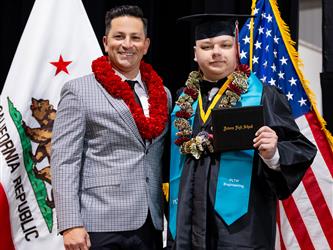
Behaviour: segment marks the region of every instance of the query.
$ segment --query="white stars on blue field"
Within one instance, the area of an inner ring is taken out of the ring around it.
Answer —
[[[266,5],[264,0],[258,0],[254,12],[255,17],[253,27],[254,27],[253,40],[252,70],[263,83],[269,85],[274,86],[283,92],[291,105],[294,118],[298,117],[309,111],[311,104],[305,92],[289,55],[278,27],[272,10],[270,4]],[[240,44],[240,55],[241,63],[249,64],[249,58],[250,54],[249,49],[251,41],[250,40],[250,26],[249,19],[240,32],[239,38]]]

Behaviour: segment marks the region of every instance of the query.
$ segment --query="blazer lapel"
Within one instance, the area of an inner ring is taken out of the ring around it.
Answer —
[[[132,131],[135,136],[136,136],[143,146],[145,146],[145,143],[140,134],[137,127],[133,117],[128,107],[124,101],[120,99],[116,99],[111,96],[104,88],[101,84],[96,81],[96,83],[103,93],[107,99],[114,108],[120,115],[121,119],[123,119],[124,123],[127,124]]]

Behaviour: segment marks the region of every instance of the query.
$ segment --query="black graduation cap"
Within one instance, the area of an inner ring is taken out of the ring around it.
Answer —
[[[195,40],[199,40],[213,37],[222,35],[226,35],[235,36],[235,30],[239,20],[244,21],[246,18],[255,17],[250,15],[230,14],[219,14],[196,14],[182,17],[177,20],[177,22],[182,22],[184,21],[189,22],[195,25]]]

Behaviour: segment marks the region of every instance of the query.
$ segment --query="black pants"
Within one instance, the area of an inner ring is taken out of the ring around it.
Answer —
[[[136,230],[131,231],[111,232],[89,232],[89,234],[92,246],[91,246],[90,250],[162,250],[163,243],[162,242],[162,231],[156,230],[152,222],[150,214],[149,213],[145,222],[142,227]]]

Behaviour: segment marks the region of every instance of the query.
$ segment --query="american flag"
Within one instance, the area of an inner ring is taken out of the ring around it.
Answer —
[[[282,19],[275,0],[253,0],[252,6],[253,21],[248,20],[240,32],[239,37],[241,63],[248,64],[259,79],[264,83],[278,88],[284,93],[290,104],[293,116],[302,133],[317,146],[318,152],[312,165],[306,173],[300,185],[289,198],[278,203],[277,216],[277,232],[276,249],[333,249],[333,220],[332,216],[333,206],[333,166],[332,137],[325,128],[325,122],[319,114],[315,104],[313,95],[299,67],[299,61],[298,54],[294,47],[294,43],[291,39],[288,27]]]

